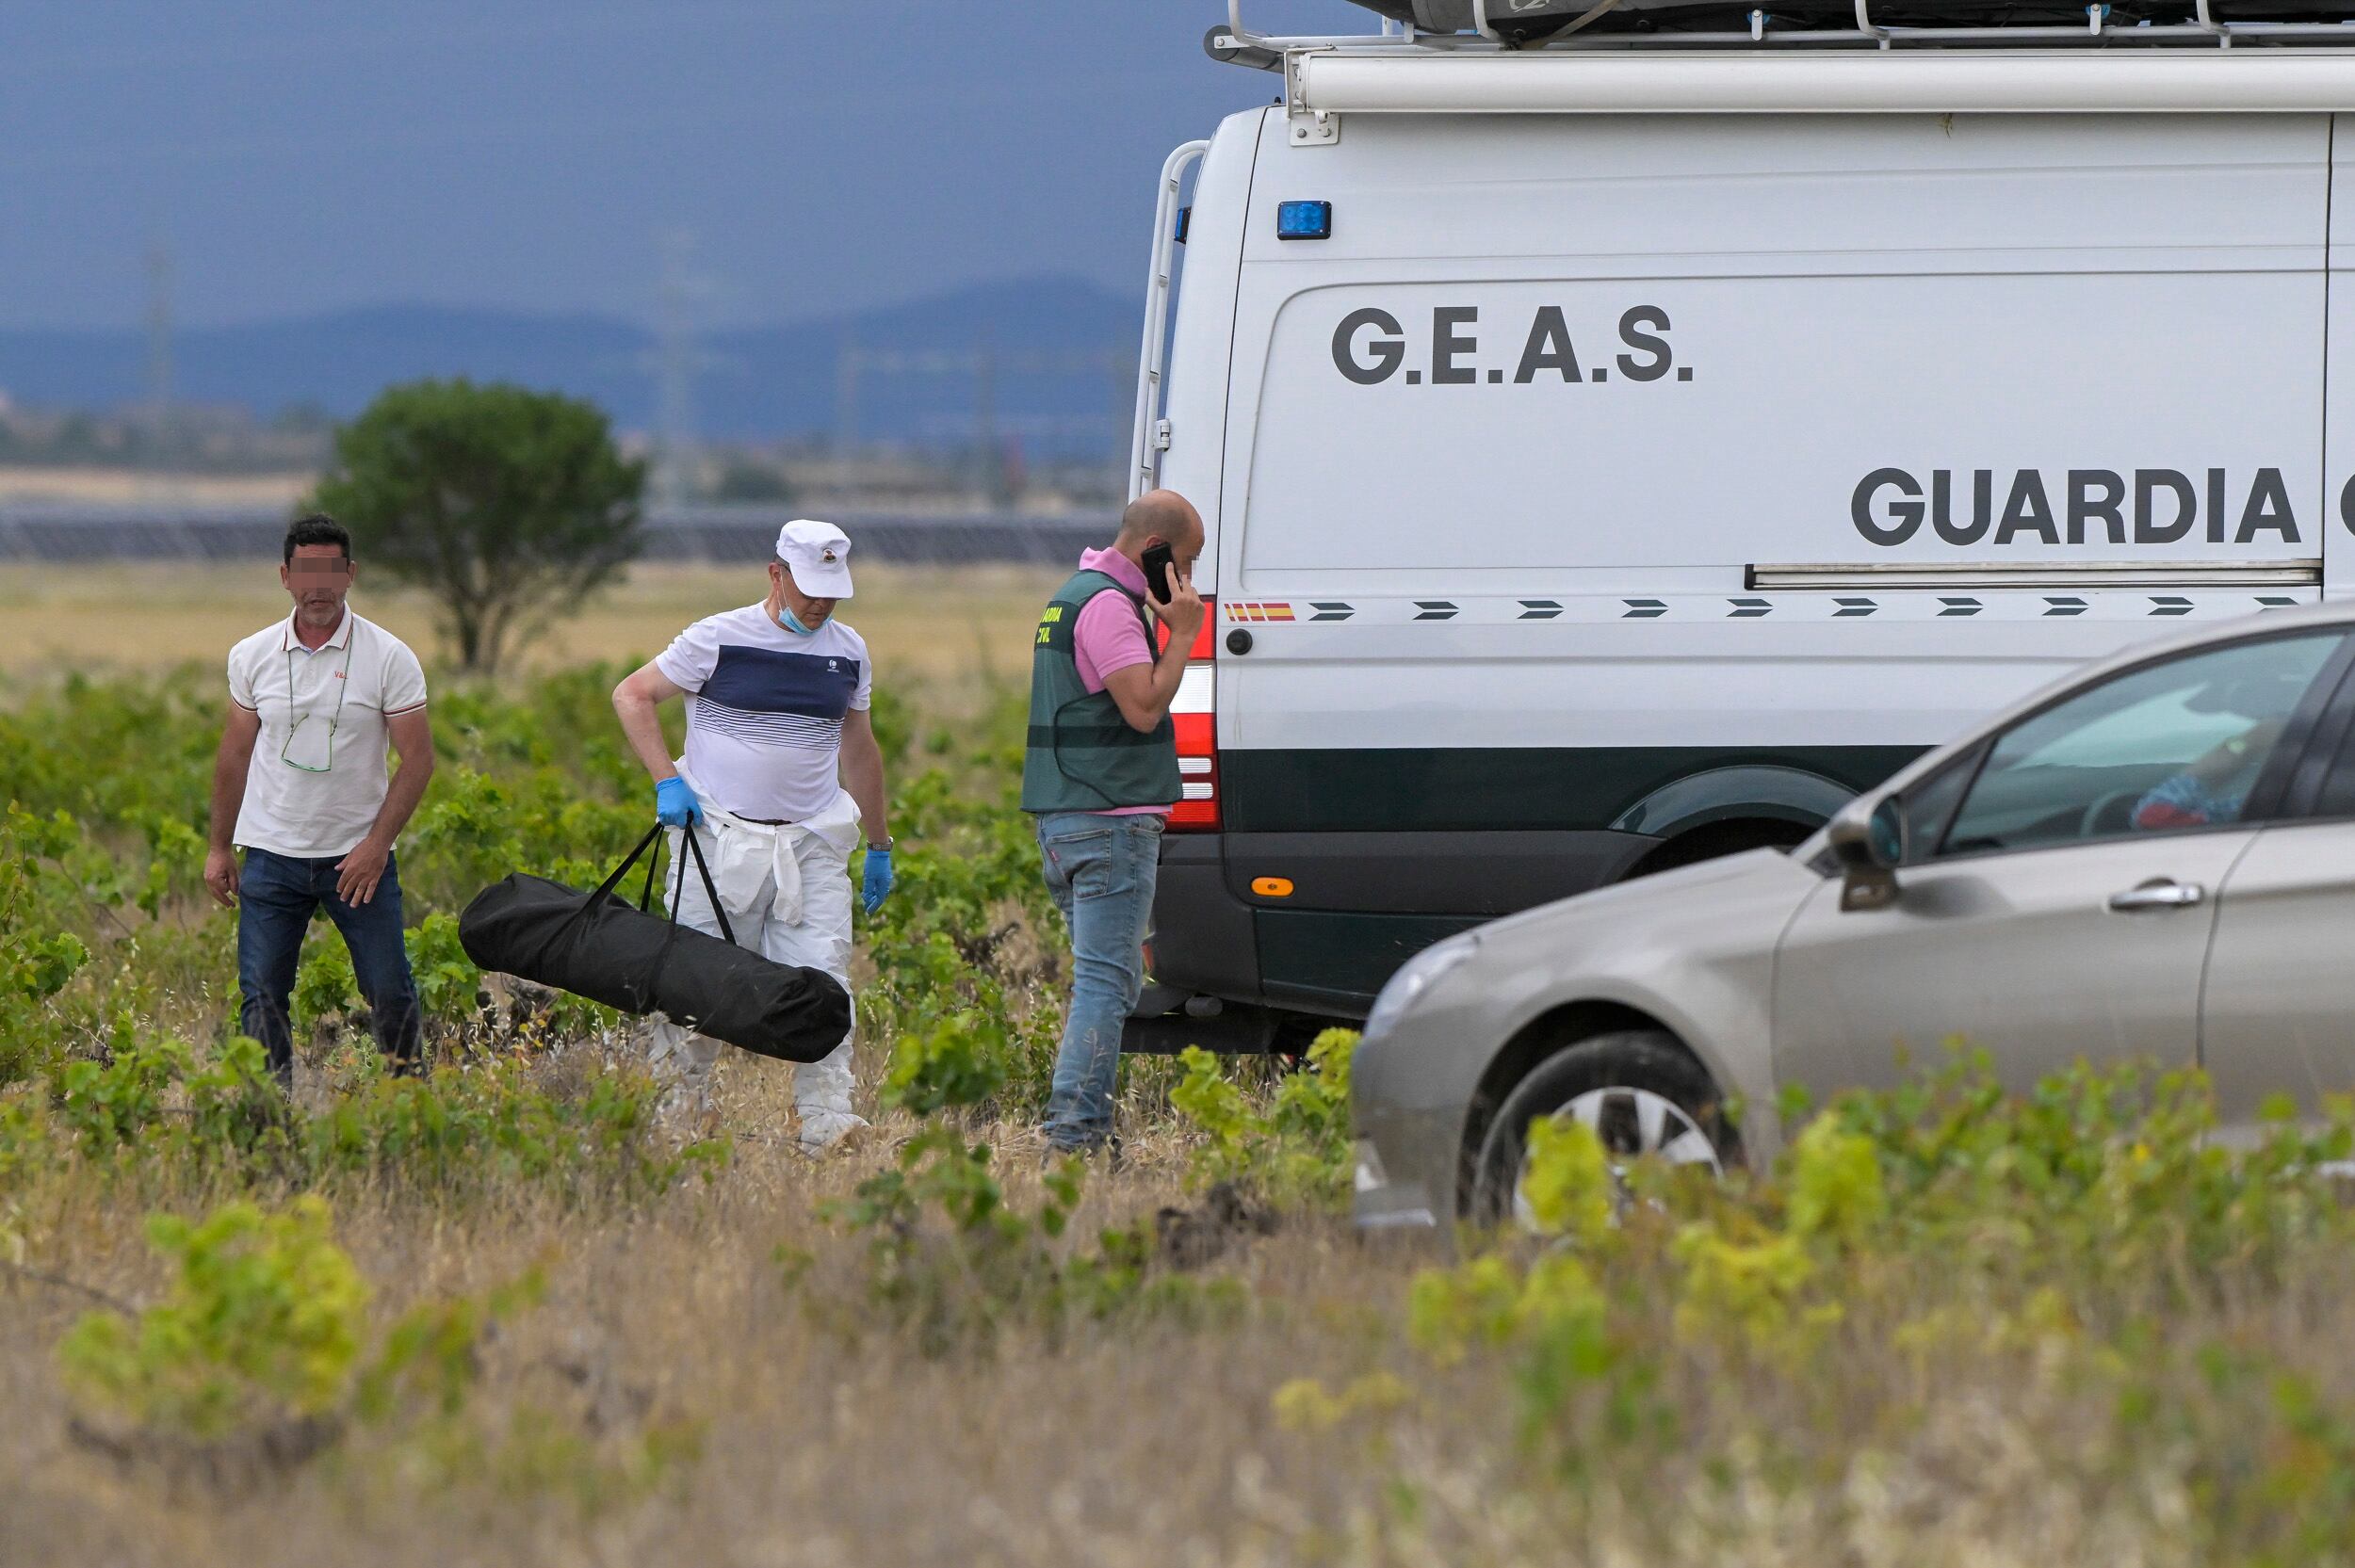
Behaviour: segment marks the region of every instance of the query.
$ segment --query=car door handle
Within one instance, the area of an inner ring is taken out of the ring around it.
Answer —
[[[2109,910],[2122,912],[2133,912],[2191,907],[2205,901],[2205,889],[2199,884],[2180,883],[2170,880],[2159,879],[2112,895],[2107,901]]]

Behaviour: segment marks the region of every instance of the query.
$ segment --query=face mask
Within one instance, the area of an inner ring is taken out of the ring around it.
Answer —
[[[814,635],[815,628],[803,624],[789,608],[781,606],[776,618],[780,625],[792,633],[805,637]]]

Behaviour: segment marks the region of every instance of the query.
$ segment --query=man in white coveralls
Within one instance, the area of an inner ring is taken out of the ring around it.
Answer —
[[[776,962],[822,970],[848,988],[853,937],[848,860],[865,826],[864,905],[873,914],[893,883],[884,766],[870,720],[871,666],[864,639],[834,617],[836,605],[853,595],[849,538],[830,523],[796,519],[780,532],[764,601],[698,621],[615,688],[612,699],[624,731],[656,784],[658,816],[668,827],[673,864],[690,866],[677,892],[679,920],[712,935],[720,931],[682,834],[695,831],[737,942]],[[794,1069],[800,1146],[820,1154],[867,1123],[852,1110],[853,1029],[824,1059]],[[649,1064],[668,1088],[666,1107],[699,1116],[709,1107],[711,1072],[723,1045],[664,1019],[653,1026]],[[684,756],[670,757],[657,713],[660,703],[688,697]]]

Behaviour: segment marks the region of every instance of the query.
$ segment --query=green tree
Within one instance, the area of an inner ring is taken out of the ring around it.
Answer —
[[[402,581],[422,585],[438,596],[446,629],[469,671],[490,672],[515,640],[577,607],[583,597],[614,579],[640,552],[644,465],[618,453],[605,414],[586,401],[502,383],[480,385],[462,380],[404,382],[385,389],[356,420],[336,431],[334,463],[317,488],[312,503],[350,528],[359,558]]]

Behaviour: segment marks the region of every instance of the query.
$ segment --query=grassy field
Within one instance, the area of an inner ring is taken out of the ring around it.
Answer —
[[[0,676],[23,678],[68,669],[153,671],[189,662],[218,667],[234,642],[289,611],[272,562],[230,563],[8,565],[0,571]],[[881,668],[924,676],[979,671],[1027,677],[1027,634],[1055,579],[1051,574],[1008,567],[919,569],[869,564],[856,574],[861,592],[840,614],[866,638]],[[757,564],[740,568],[641,565],[626,579],[520,651],[523,668],[547,671],[592,660],[610,663],[655,655],[688,622],[722,609],[757,601],[766,591],[764,574]],[[351,601],[362,612],[408,640],[430,665],[441,647],[430,601],[419,593],[369,581],[365,563]]]
[[[247,585],[100,574],[47,586],[40,618],[106,617],[123,672],[68,691],[9,629],[15,695],[0,710],[0,1563],[219,1564],[1411,1564],[2299,1565],[2355,1561],[2355,1222],[2330,1171],[2355,1149],[2355,1107],[2239,1154],[2208,1145],[2205,1086],[2186,1075],[2076,1073],[2010,1100],[1965,1056],[1907,1092],[1785,1110],[1805,1129],[1778,1168],[1714,1188],[1638,1169],[1619,1190],[1583,1128],[1538,1140],[1532,1233],[1471,1238],[1454,1259],[1361,1244],[1348,1231],[1347,1037],[1328,1038],[1310,1072],[1199,1059],[1130,1062],[1120,1102],[1128,1167],[1042,1169],[1036,1127],[1067,974],[1012,789],[1022,719],[1016,654],[1036,582],[875,574],[862,624],[892,681],[877,719],[892,765],[902,886],[861,933],[858,1094],[873,1134],[823,1162],[793,1152],[788,1069],[731,1052],[714,1126],[661,1125],[628,1021],[477,975],[456,947],[451,915],[476,886],[517,865],[582,881],[640,832],[644,793],[603,704],[617,666],[560,663],[435,703],[443,770],[401,852],[438,1070],[421,1085],[378,1076],[333,937],[315,932],[297,992],[300,1091],[282,1105],[229,1034],[235,924],[194,887],[220,641],[272,607]],[[618,661],[738,583],[651,574],[566,636]]]

